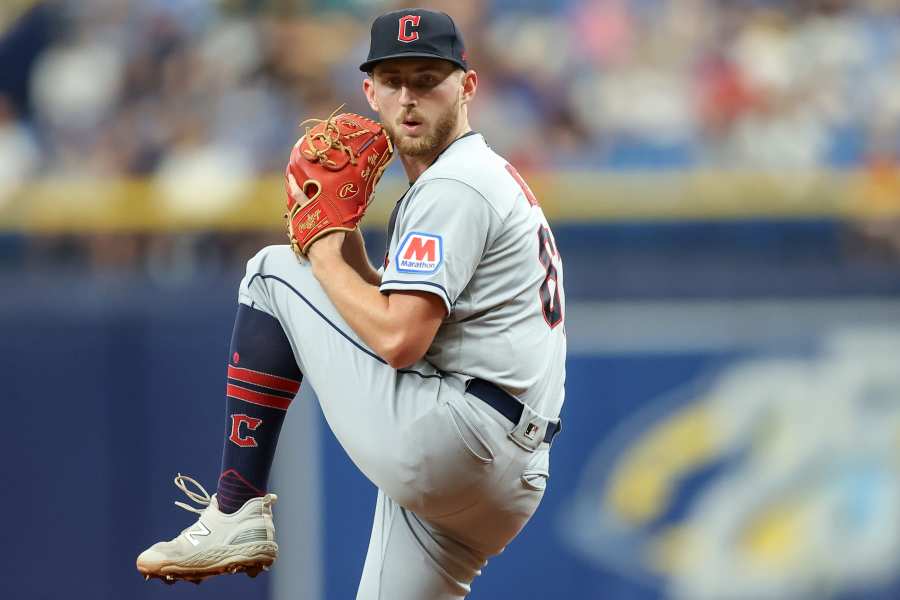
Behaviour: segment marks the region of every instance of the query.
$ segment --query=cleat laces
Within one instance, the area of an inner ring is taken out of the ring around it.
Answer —
[[[184,476],[179,473],[174,479],[174,484],[192,501],[201,506],[206,507],[210,505],[211,497],[202,485],[194,479],[188,476]],[[201,515],[203,514],[203,510],[194,507],[185,503],[178,501],[174,501],[175,505],[185,510]],[[189,484],[197,488],[199,492],[189,489]]]

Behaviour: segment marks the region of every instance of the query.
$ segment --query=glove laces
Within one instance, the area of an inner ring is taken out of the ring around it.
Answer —
[[[201,484],[191,477],[178,474],[174,479],[174,483],[189,499],[205,508],[210,504],[211,497]],[[174,501],[175,505],[188,511],[198,514],[203,514],[203,510],[194,507],[179,501]],[[199,489],[199,493],[188,488],[188,483]]]
[[[324,166],[337,167],[337,163],[328,157],[328,152],[333,149],[347,154],[351,165],[357,165],[357,157],[352,148],[345,145],[341,138],[353,138],[371,133],[364,129],[355,132],[342,134],[334,119],[336,115],[344,106],[343,104],[335,109],[327,119],[309,118],[300,123],[300,127],[304,127],[308,123],[314,123],[313,127],[323,123],[323,129],[316,133],[310,133],[310,127],[305,127],[305,134],[306,150],[308,159],[317,161]],[[313,143],[313,139],[321,142],[321,147],[317,148]],[[356,124],[353,120],[347,122]]]

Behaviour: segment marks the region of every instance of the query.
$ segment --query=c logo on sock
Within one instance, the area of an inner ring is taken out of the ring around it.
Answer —
[[[253,436],[249,435],[242,436],[240,430],[242,423],[250,431],[256,430],[262,423],[262,419],[249,416],[245,414],[231,414],[231,432],[228,440],[240,447],[257,447],[258,444]]]

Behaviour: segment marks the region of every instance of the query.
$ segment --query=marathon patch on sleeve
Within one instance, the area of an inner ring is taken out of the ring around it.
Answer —
[[[410,273],[427,274],[434,273],[440,267],[443,257],[443,246],[441,236],[422,232],[409,232],[398,247],[395,262],[397,271],[403,273]]]

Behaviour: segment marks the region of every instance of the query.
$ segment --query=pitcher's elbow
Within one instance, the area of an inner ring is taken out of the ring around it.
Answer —
[[[380,355],[386,361],[388,365],[395,369],[402,369],[410,366],[419,360],[424,355],[424,351],[419,349],[401,336],[395,336],[382,347]]]

